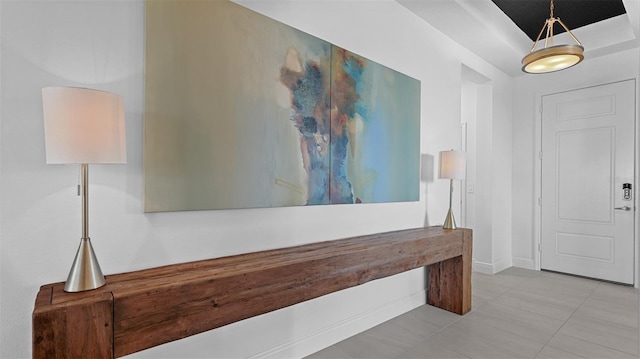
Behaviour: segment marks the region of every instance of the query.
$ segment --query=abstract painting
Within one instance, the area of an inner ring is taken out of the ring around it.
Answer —
[[[417,80],[228,1],[146,1],[146,47],[144,145],[145,212],[408,201],[419,201],[419,162],[420,84]]]

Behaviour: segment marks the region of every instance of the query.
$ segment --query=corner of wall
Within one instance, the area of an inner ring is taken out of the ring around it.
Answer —
[[[516,267],[526,269],[535,270],[535,264],[533,259],[523,258],[513,257],[512,260],[513,266]]]

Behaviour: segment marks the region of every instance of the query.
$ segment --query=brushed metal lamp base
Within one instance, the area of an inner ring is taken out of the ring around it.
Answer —
[[[98,288],[106,284],[105,278],[102,272],[96,257],[89,238],[82,238],[68,277],[64,287],[64,292],[78,292],[90,290]]]
[[[457,228],[452,210],[451,207],[448,212],[445,220],[443,226],[444,229],[455,229]]]
[[[88,233],[88,195],[89,191],[88,184],[88,164],[81,164],[82,188],[81,189],[82,203],[82,238],[68,277],[64,287],[64,292],[78,292],[92,290],[100,287],[106,284],[106,281],[94,252]]]
[[[450,188],[449,209],[444,222],[443,227],[445,229],[455,229],[457,228],[454,217],[452,209],[452,203],[453,183],[453,179],[450,179]]]

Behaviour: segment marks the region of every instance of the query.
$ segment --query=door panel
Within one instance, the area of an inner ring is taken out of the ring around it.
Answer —
[[[635,80],[621,82],[550,95],[542,96],[542,234],[541,268],[551,270],[624,283],[633,284],[634,276],[634,222],[635,200],[633,196],[628,200],[623,197],[623,183],[631,183],[634,193],[635,129]]]
[[[557,220],[568,221],[574,221],[612,223],[613,201],[611,188],[608,179],[612,178],[614,150],[612,147],[615,140],[613,128],[600,128],[595,129],[564,131],[556,132],[556,163],[563,166],[557,166],[557,192]],[[600,171],[601,175],[597,176],[592,175]]]
[[[575,234],[569,233],[556,233],[556,252],[560,255],[575,257],[575,258],[589,260],[597,260],[609,262],[613,262],[613,247],[614,237],[607,237]]]

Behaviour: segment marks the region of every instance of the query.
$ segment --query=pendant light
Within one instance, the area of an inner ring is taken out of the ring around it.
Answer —
[[[583,51],[584,47],[560,19],[554,17],[554,0],[550,0],[550,17],[545,22],[530,52],[522,60],[522,71],[528,73],[547,73],[562,70],[574,66],[584,59]],[[557,21],[560,24],[577,44],[574,45],[554,45],[554,38],[553,27]],[[546,37],[544,43],[544,48],[536,50],[539,40],[546,28]]]

